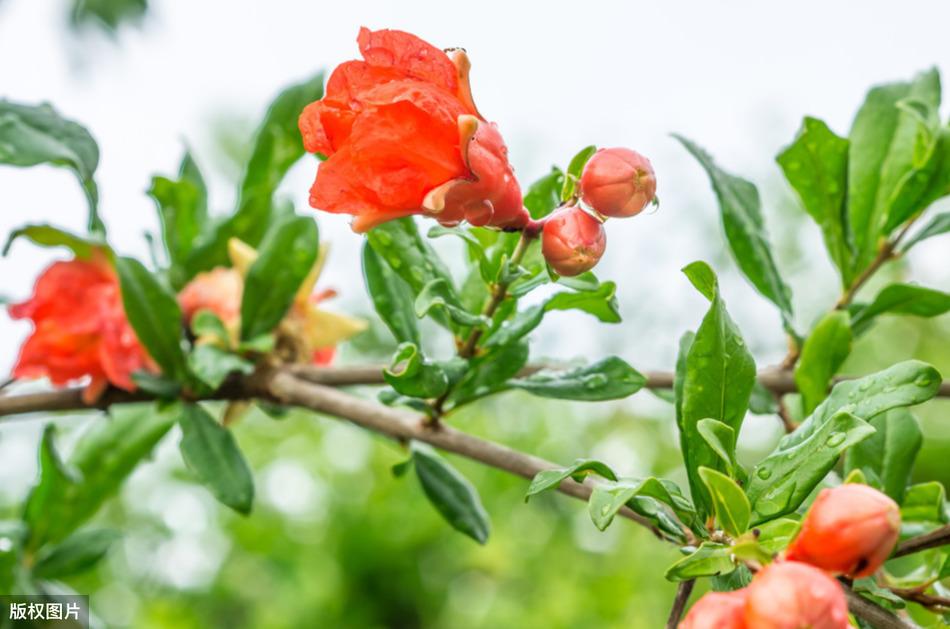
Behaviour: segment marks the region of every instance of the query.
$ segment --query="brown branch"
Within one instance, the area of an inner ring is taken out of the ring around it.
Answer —
[[[936,613],[942,613],[950,610],[950,598],[929,594],[920,588],[906,588],[888,587],[890,591],[903,599],[920,605]]]
[[[857,617],[865,621],[876,629],[914,629],[916,625],[908,623],[890,611],[856,593],[846,584],[842,584],[849,610]]]
[[[690,596],[695,585],[695,579],[690,579],[679,583],[671,610],[666,625],[666,629],[676,629],[684,612]]]
[[[150,400],[150,396],[141,392],[130,393],[110,388],[95,404],[87,404],[81,399],[82,387],[26,394],[0,395],[0,417],[30,413],[78,410],[104,409],[114,404]],[[287,372],[304,381],[329,386],[384,385],[383,365],[358,365],[335,367],[300,366],[286,367]],[[776,369],[767,369],[758,373],[759,383],[772,392],[778,394],[792,393],[798,391],[792,374]],[[646,380],[645,389],[672,389],[674,375],[670,372],[649,371],[644,373]],[[221,392],[208,399],[239,399],[253,396],[239,388]],[[557,365],[531,365],[519,372],[519,376],[527,376],[544,369],[557,369]],[[937,397],[950,397],[950,381],[943,381],[938,390]],[[849,377],[837,377],[834,382],[846,381]]]
[[[348,420],[355,424],[400,441],[414,440],[427,443],[442,450],[454,453],[530,480],[540,471],[559,468],[555,463],[467,434],[447,426],[429,424],[420,416],[365,400],[330,387],[303,381],[289,373],[277,371],[271,377],[267,385],[269,392],[278,402],[298,406]],[[580,484],[568,478],[558,488],[562,493],[587,501],[595,484],[590,480]],[[647,519],[624,506],[618,514],[649,528],[658,538],[665,539],[661,532]]]
[[[950,544],[950,525],[945,525],[934,530],[924,534],[910,538],[899,545],[893,555],[893,557],[899,557],[934,548]]]

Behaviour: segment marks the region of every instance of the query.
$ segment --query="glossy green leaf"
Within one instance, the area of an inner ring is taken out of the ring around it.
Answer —
[[[724,531],[734,537],[743,534],[748,528],[751,516],[751,508],[748,499],[736,482],[729,477],[713,469],[700,466],[698,473],[709,492],[717,521]]]
[[[784,550],[794,538],[797,534],[800,527],[800,522],[790,518],[778,518],[773,520],[763,523],[756,527],[756,531],[758,531],[757,541],[760,546],[767,552],[774,555]]]
[[[440,366],[425,359],[418,347],[411,343],[402,343],[397,350],[392,359],[391,364],[383,373],[387,383],[400,394],[412,397],[425,398],[436,398],[445,393],[449,385],[448,376]]]
[[[906,486],[910,483],[911,474],[917,454],[922,444],[922,433],[915,417],[908,409],[898,408],[876,416],[868,422],[877,430],[873,435],[848,450],[845,459],[845,472],[860,471],[866,475],[872,475],[881,482],[881,489],[898,503],[902,502]]]
[[[562,292],[555,295],[546,301],[544,307],[546,311],[577,309],[588,313],[596,317],[600,321],[608,323],[619,323],[621,319],[619,311],[619,305],[615,296],[616,292],[616,286],[614,282],[608,281],[600,284],[594,291]]]
[[[96,513],[105,500],[112,496],[140,461],[147,457],[157,443],[167,432],[174,423],[176,416],[171,410],[159,411],[153,405],[132,404],[112,407],[109,416],[98,421],[77,442],[70,457],[64,465],[53,443],[53,427],[47,427],[42,440],[40,452],[40,480],[28,496],[23,519],[29,527],[29,548],[36,549],[49,542],[54,543],[61,541]]]
[[[703,542],[698,549],[674,563],[665,573],[665,579],[672,581],[682,581],[699,577],[729,574],[735,570],[736,565],[733,561],[731,547],[722,544],[711,542]]]
[[[247,360],[222,348],[206,344],[196,346],[188,356],[188,363],[191,373],[214,391],[220,387],[228,376],[234,373],[247,374],[254,373],[254,364]]]
[[[182,314],[174,293],[156,276],[135,259],[127,257],[116,257],[115,264],[120,283],[125,313],[139,340],[167,377],[179,381],[184,381],[187,372],[182,344]]]
[[[711,306],[690,344],[687,353],[678,366],[679,377],[675,387],[679,392],[680,408],[678,422],[682,450],[690,483],[691,493],[701,514],[711,514],[713,505],[707,490],[698,473],[701,466],[722,470],[727,466],[699,433],[698,424],[701,420],[709,418],[722,422],[738,434],[748,406],[756,375],[755,364],[736,326],[728,314],[711,269],[704,263],[697,262],[685,267],[684,272],[706,297],[712,296]]]
[[[414,309],[414,297],[409,287],[379,256],[366,241],[362,249],[363,275],[367,290],[381,319],[390,330],[397,341],[413,343],[417,346],[421,343]]]
[[[719,201],[722,220],[728,243],[739,267],[757,290],[779,308],[786,330],[792,331],[792,314],[791,292],[782,278],[774,261],[761,212],[761,204],[758,191],[752,183],[721,170],[708,153],[690,141],[680,136],[675,136],[700,163],[707,172]]]
[[[596,474],[613,482],[618,478],[609,466],[599,461],[588,459],[579,459],[570,467],[545,470],[537,473],[531,482],[525,496],[526,503],[530,497],[548,490],[556,489],[568,476],[580,484],[588,474]]]
[[[596,484],[589,499],[588,508],[592,521],[598,529],[605,530],[622,507],[626,506],[653,521],[656,526],[675,539],[684,539],[683,527],[693,524],[695,520],[695,512],[689,502],[672,482],[651,477],[644,479],[622,479]]]
[[[939,106],[940,96],[939,76],[933,70],[919,75],[910,83],[895,83],[878,86],[870,90],[851,127],[848,170],[848,221],[852,233],[856,257],[855,274],[864,269],[876,253],[878,244],[891,204],[898,201],[901,181],[913,170],[921,129],[921,120],[898,106],[899,101],[910,99],[922,102],[934,110]]]
[[[531,185],[524,196],[524,204],[533,219],[539,219],[551,213],[560,204],[560,194],[565,182],[565,175],[558,167],[553,167],[549,173]]]
[[[172,285],[178,290],[191,278],[187,268],[189,256],[196,241],[205,230],[208,222],[207,191],[203,177],[191,155],[187,151],[182,160],[177,179],[172,179],[159,176],[154,177],[148,193],[156,202],[162,226],[163,241],[170,265],[169,275]]]
[[[469,369],[455,387],[450,395],[449,399],[456,407],[508,388],[508,381],[520,371],[527,361],[529,353],[527,342],[523,341],[495,348],[483,355],[471,360]]]
[[[760,415],[777,414],[779,411],[778,404],[774,394],[770,390],[766,388],[757,380],[753,387],[749,403],[749,412]]]
[[[874,430],[866,421],[845,411],[840,411],[803,439],[788,447],[783,447],[782,441],[776,450],[757,464],[750,475],[746,493],[752,506],[752,523],[757,524],[793,512],[808,496],[834,466],[840,456],[846,449],[873,434]]]
[[[466,478],[433,450],[413,441],[412,448],[412,458],[418,479],[429,501],[452,527],[482,544],[486,543],[490,532],[490,522],[476,489]]]
[[[190,274],[228,263],[227,244],[230,238],[235,237],[256,248],[281,212],[273,197],[286,172],[305,154],[298,126],[298,118],[305,106],[323,97],[323,74],[319,73],[300,83],[286,88],[273,100],[256,132],[251,153],[240,187],[239,199],[235,213],[200,238],[189,255],[188,270]]]
[[[105,233],[105,228],[98,214],[98,191],[94,176],[99,160],[99,151],[95,140],[84,127],[63,117],[47,103],[31,106],[0,100],[0,164],[28,167],[44,164],[66,167],[73,171],[79,180],[89,206],[88,228],[91,233]]]
[[[838,412],[845,411],[867,420],[893,408],[913,406],[933,398],[939,389],[941,378],[940,373],[930,365],[917,360],[910,360],[899,363],[879,372],[861,378],[840,382],[835,385],[827,399],[792,433],[783,437],[779,444],[780,449],[791,447],[805,439]]]
[[[460,326],[486,326],[490,322],[483,316],[467,311],[458,299],[456,294],[445,279],[438,278],[425,285],[416,297],[414,304],[415,313],[418,318],[422,318],[428,315],[434,309],[446,313],[451,320]]]
[[[554,371],[537,373],[525,378],[511,380],[508,384],[512,387],[523,390],[540,397],[587,401],[598,401],[625,398],[639,391],[646,384],[646,378],[619,357],[609,357],[591,365],[567,371]]]
[[[948,520],[945,489],[942,483],[935,481],[930,481],[909,486],[906,490],[904,498],[901,504],[901,518],[903,523],[920,523],[931,524],[946,523]]]
[[[824,316],[814,327],[802,347],[800,357],[795,369],[794,378],[803,400],[803,411],[806,415],[811,413],[826,396],[834,376],[851,351],[852,335],[849,315],[846,311],[834,310]]]
[[[131,377],[136,386],[144,392],[152,395],[161,400],[169,400],[178,398],[181,394],[184,386],[179,382],[166,377],[160,374],[154,374],[148,371],[140,370],[133,373]]]
[[[783,150],[776,158],[792,188],[796,191],[806,211],[821,229],[826,247],[833,262],[840,272],[844,283],[850,282],[851,255],[848,239],[845,200],[847,185],[848,155],[849,141],[833,133],[823,121],[806,116],[794,142]]]
[[[212,418],[200,405],[190,403],[181,405],[179,420],[182,431],[180,449],[183,458],[188,467],[221,503],[243,514],[250,514],[254,496],[254,486],[252,474],[231,432]]]
[[[732,427],[715,419],[706,418],[699,421],[696,426],[698,434],[704,439],[706,443],[720,458],[725,463],[727,472],[730,477],[734,477],[739,467],[735,457],[736,435]]]
[[[83,572],[95,566],[106,554],[114,542],[121,537],[117,531],[105,529],[94,529],[79,532],[72,535],[59,544],[41,553],[38,557],[32,571],[33,576],[40,579],[59,579],[72,576]]]
[[[904,252],[908,251],[915,245],[924,240],[950,232],[950,212],[944,212],[934,216],[925,227],[921,229],[905,242],[901,249]]]
[[[597,150],[597,146],[591,145],[582,149],[572,158],[566,171],[560,197],[561,201],[567,201],[575,195],[579,193],[578,188],[579,182],[585,165]]]
[[[950,311],[950,293],[912,284],[891,284],[883,289],[874,299],[871,303],[858,309],[853,316],[853,327],[860,333],[867,329],[875,318],[882,314],[902,314],[923,317],[935,317]]]
[[[10,234],[2,250],[2,255],[7,256],[14,242],[20,238],[25,238],[42,247],[65,247],[72,251],[77,258],[84,259],[90,258],[95,250],[99,249],[111,256],[111,251],[105,242],[94,234],[88,237],[81,237],[56,227],[44,224],[34,224],[15,229]]]
[[[510,344],[520,340],[540,325],[545,313],[543,306],[533,306],[517,313],[514,317],[500,326],[497,331],[493,332],[483,346],[487,347],[497,347]]]
[[[270,230],[258,249],[258,257],[249,268],[245,278],[241,307],[241,340],[248,340],[274,330],[286,314],[304,280],[311,271],[316,261],[320,243],[316,224],[311,217],[295,217],[280,221]]]
[[[72,6],[70,16],[70,22],[73,27],[83,27],[89,25],[94,25],[112,32],[117,31],[123,23],[135,24],[142,20],[148,10],[148,0],[72,0]]]

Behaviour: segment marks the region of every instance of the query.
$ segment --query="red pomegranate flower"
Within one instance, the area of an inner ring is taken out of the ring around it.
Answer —
[[[393,30],[372,31],[362,28],[357,39],[364,60],[347,61],[336,68],[327,82],[325,97],[307,106],[298,120],[305,148],[328,158],[319,168],[309,201],[315,209],[354,215],[352,228],[360,233],[389,220],[415,214],[428,214],[447,226],[466,220],[473,224],[519,229],[529,221],[519,186],[507,158],[507,149],[495,124],[485,121],[474,105],[468,79],[470,64],[463,50],[446,53],[411,34]]]
[[[35,328],[21,348],[13,373],[15,378],[33,378],[48,377],[54,385],[61,386],[85,377],[92,379],[82,395],[87,403],[93,403],[109,384],[128,391],[136,390],[130,374],[140,370],[157,371],[156,367],[140,344],[126,318],[117,277],[109,262],[102,253],[96,253],[91,259],[55,262],[37,278],[32,297],[25,302],[9,306],[9,315],[15,319],[31,319]]]

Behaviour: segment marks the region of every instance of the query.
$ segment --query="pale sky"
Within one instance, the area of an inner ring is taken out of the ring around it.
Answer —
[[[725,168],[760,182],[770,218],[789,196],[772,158],[794,135],[803,114],[818,115],[844,135],[866,89],[873,83],[906,78],[931,64],[950,70],[946,31],[950,5],[936,2],[694,2],[350,2],[218,0],[183,2],[152,0],[153,10],[143,29],[124,28],[117,44],[95,34],[78,39],[65,29],[66,1],[0,0],[0,96],[23,102],[50,101],[66,115],[86,125],[99,141],[102,157],[98,176],[104,218],[119,250],[146,258],[141,232],[157,227],[153,203],[143,194],[153,173],[173,173],[185,142],[194,147],[199,162],[212,177],[212,207],[222,212],[233,204],[233,190],[212,166],[209,125],[215,120],[257,120],[270,98],[284,85],[358,55],[355,40],[359,26],[407,29],[441,47],[464,46],[472,58],[475,97],[482,112],[500,125],[524,185],[587,144],[630,146],[651,158],[658,174],[659,212],[608,224],[608,250],[597,273],[617,282],[627,325],[607,328],[580,314],[555,314],[536,342],[543,353],[560,357],[616,351],[641,368],[669,367],[679,333],[698,324],[704,303],[678,271],[697,257],[729,270],[715,203],[702,171],[667,134],[680,131],[710,150]],[[86,208],[69,172],[45,168],[24,170],[0,167],[0,233],[27,222],[48,222],[81,230]],[[727,303],[764,361],[779,357],[784,349],[775,310],[732,274],[724,279]],[[326,280],[342,292],[339,308],[369,308],[354,260],[360,242],[341,217],[323,215],[318,224],[333,247]],[[834,280],[829,271],[816,284],[802,268],[828,269],[816,230],[809,226],[800,245],[809,261],[791,259],[790,274],[807,280],[808,299],[801,298],[801,325],[833,297]],[[0,265],[4,296],[25,298],[37,273],[56,255],[23,242]],[[932,241],[911,262],[920,281],[947,289],[949,271],[937,264],[939,243]],[[28,325],[0,317],[0,372],[8,369]],[[310,159],[293,171],[284,188],[303,213],[315,164]],[[773,234],[784,224],[772,220]]]

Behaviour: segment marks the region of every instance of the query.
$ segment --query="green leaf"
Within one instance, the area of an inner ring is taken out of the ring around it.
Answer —
[[[848,450],[845,459],[845,472],[860,471],[866,475],[874,475],[881,483],[881,489],[898,503],[902,502],[906,486],[909,484],[915,459],[922,444],[922,434],[916,419],[910,411],[900,408],[876,416],[868,422],[877,430],[873,435]]]
[[[196,243],[189,257],[188,270],[190,274],[228,263],[227,244],[230,237],[235,237],[256,248],[280,213],[273,196],[287,172],[305,154],[298,126],[298,118],[305,106],[323,97],[323,74],[319,73],[308,79],[285,89],[272,102],[255,136],[250,158],[240,186],[240,195],[236,212],[214,230],[210,231]]]
[[[171,400],[179,397],[183,388],[182,384],[176,381],[161,375],[157,375],[146,371],[136,371],[131,376],[133,381],[139,389],[162,400]]]
[[[899,101],[909,99],[920,101],[935,109],[939,106],[940,92],[939,77],[935,70],[919,75],[910,83],[895,83],[878,86],[870,90],[851,127],[848,169],[848,221],[852,233],[856,257],[854,275],[864,269],[875,255],[884,224],[901,182],[913,168],[921,124],[919,117],[897,106]]]
[[[597,150],[597,146],[591,145],[584,148],[575,155],[571,160],[565,175],[560,197],[561,201],[567,201],[573,197],[577,192],[577,188],[585,165]]]
[[[901,506],[901,521],[907,523],[924,523],[928,524],[943,523],[947,520],[945,487],[938,481],[930,481],[909,486],[906,491]]]
[[[426,496],[435,508],[452,527],[482,544],[487,541],[490,531],[490,522],[476,489],[472,484],[444,459],[429,448],[413,441],[411,451],[415,471]]]
[[[609,466],[599,461],[588,459],[579,459],[570,467],[546,470],[537,473],[531,482],[525,496],[526,503],[530,497],[546,491],[558,488],[563,481],[569,477],[579,483],[583,482],[585,477],[591,473],[616,482],[617,477]]]
[[[805,438],[788,447],[783,447],[781,442],[776,450],[757,465],[751,475],[746,492],[753,509],[752,522],[757,524],[793,512],[808,496],[834,466],[843,451],[871,435],[875,431],[865,420],[843,411],[836,414]]]
[[[698,434],[704,439],[707,444],[722,460],[730,477],[735,477],[739,467],[735,457],[736,435],[732,427],[717,420],[706,418],[699,421],[696,426]]]
[[[449,399],[456,407],[478,399],[507,389],[509,380],[515,376],[527,362],[529,352],[527,343],[523,341],[516,343],[498,347],[470,361],[470,368],[454,388]]]
[[[312,218],[295,216],[281,221],[270,230],[260,246],[257,258],[250,267],[245,278],[241,307],[241,339],[246,341],[274,330],[288,311],[301,285],[313,268],[320,247],[317,226]]]
[[[71,25],[75,28],[90,25],[95,25],[112,32],[117,31],[123,23],[139,23],[146,14],[148,9],[148,0],[73,0],[70,18]]]
[[[106,230],[98,214],[98,191],[94,176],[99,160],[99,151],[95,140],[84,127],[63,117],[48,104],[33,106],[14,103],[0,99],[0,164],[28,167],[44,164],[66,167],[73,171],[79,180],[89,206],[88,229],[91,233],[103,234]]]
[[[933,398],[938,392],[941,381],[941,374],[929,364],[910,359],[894,365],[884,370],[861,378],[840,382],[835,385],[827,399],[792,433],[783,437],[779,444],[779,449],[788,448],[807,438],[838,412],[845,411],[867,420],[893,408],[913,406]]]
[[[683,527],[694,523],[695,513],[689,501],[684,498],[677,487],[671,482],[650,477],[645,479],[620,479],[614,482],[604,482],[596,484],[589,499],[588,508],[592,521],[599,530],[605,530],[622,507],[626,506],[649,519],[662,530],[676,539],[684,540]],[[676,518],[670,517],[671,512]]]
[[[735,538],[745,532],[748,528],[751,516],[751,507],[748,499],[736,482],[729,477],[715,470],[701,466],[697,471],[706,486],[711,497],[717,521],[724,531]]]
[[[159,411],[152,405],[130,404],[111,408],[109,416],[98,421],[79,439],[67,464],[62,463],[53,441],[53,428],[49,425],[44,433],[40,451],[40,479],[28,497],[24,513],[24,520],[29,528],[28,548],[35,550],[47,543],[55,543],[64,539],[95,513],[107,498],[113,495],[139,462],[150,454],[153,448],[175,422],[175,415],[168,411]]]
[[[418,318],[422,318],[426,316],[435,308],[447,314],[452,321],[461,326],[486,326],[489,322],[487,318],[467,311],[458,299],[457,295],[445,279],[438,278],[425,285],[416,297],[414,304],[415,313]]]
[[[428,230],[427,238],[436,238],[449,235],[458,237],[465,243],[469,259],[477,263],[481,278],[485,283],[492,283],[495,279],[495,269],[488,259],[483,245],[479,239],[469,230],[461,227],[447,227],[440,225],[435,225]]]
[[[740,565],[730,573],[712,576],[710,582],[713,591],[720,592],[730,592],[741,589],[747,586],[751,583],[752,577],[751,571],[744,565]]]
[[[902,252],[908,252],[913,246],[926,239],[950,232],[950,212],[946,212],[935,215],[926,226],[919,231],[902,246]]]
[[[846,311],[834,310],[824,316],[815,326],[802,347],[800,358],[795,370],[794,376],[797,387],[803,398],[803,410],[806,415],[810,414],[826,396],[834,376],[851,351],[852,335],[849,315]]]
[[[212,390],[216,391],[230,374],[234,373],[247,374],[253,373],[254,365],[249,361],[222,348],[206,344],[201,344],[194,348],[188,356],[188,364],[191,372]]]
[[[427,361],[416,345],[409,343],[402,343],[397,350],[392,359],[390,367],[383,372],[386,382],[402,395],[421,398],[437,398],[447,391],[449,384],[448,377],[443,369],[437,364]]]
[[[935,317],[950,311],[950,294],[938,290],[911,284],[891,284],[883,289],[874,299],[871,303],[857,310],[853,317],[853,326],[857,334],[865,331],[876,317],[882,314],[903,314],[921,317]]]
[[[788,518],[779,518],[760,524],[756,529],[758,532],[757,541],[761,548],[767,552],[774,555],[785,549],[797,534],[801,524],[796,520]]]
[[[720,294],[711,269],[703,263],[693,263],[683,270],[695,285],[712,295],[711,306],[690,344],[683,363],[677,367],[681,375],[676,384],[681,402],[678,423],[682,450],[690,483],[691,493],[701,514],[706,515],[712,513],[712,501],[698,473],[701,466],[719,470],[725,469],[725,464],[699,433],[698,422],[710,418],[721,422],[738,434],[748,406],[756,376],[755,364],[735,324],[730,317]]]
[[[756,381],[753,387],[749,404],[749,412],[760,415],[778,414],[779,410],[775,395],[768,389],[763,386],[760,382]]]
[[[567,371],[541,372],[528,377],[509,381],[511,387],[524,390],[534,395],[550,398],[587,401],[599,401],[624,398],[634,394],[645,385],[647,379],[619,357],[609,357],[591,365]]]
[[[205,230],[208,222],[207,197],[207,189],[200,171],[190,154],[186,152],[181,164],[177,180],[159,176],[153,177],[151,186],[148,193],[156,202],[162,226],[163,240],[170,264],[169,273],[172,285],[179,290],[191,277],[187,269],[189,256],[196,241]]]
[[[675,563],[666,571],[665,578],[671,581],[685,581],[693,578],[728,574],[735,570],[736,566],[732,559],[732,548],[722,544],[711,542],[703,542],[698,549]]]
[[[79,532],[69,537],[61,543],[40,554],[32,571],[33,576],[40,579],[59,579],[72,576],[83,572],[91,568],[103,558],[114,542],[121,537],[117,531],[105,529],[93,529]]]
[[[44,224],[35,224],[21,227],[11,232],[3,248],[2,255],[7,256],[15,240],[23,237],[42,247],[55,247],[64,246],[73,252],[78,259],[89,259],[97,249],[105,252],[111,256],[111,251],[106,243],[95,235],[85,238],[53,226]]]
[[[484,344],[485,348],[497,347],[510,344],[518,341],[536,328],[542,322],[545,311],[543,306],[533,306],[517,313],[510,321],[505,323],[492,333]]]
[[[560,193],[565,184],[565,175],[558,167],[552,167],[551,171],[546,175],[532,184],[524,196],[524,204],[533,219],[537,220],[550,214],[560,203]]]
[[[252,474],[230,431],[217,422],[198,404],[182,404],[179,421],[182,431],[180,450],[186,464],[221,503],[243,514],[250,513],[254,496],[254,486]]]
[[[596,317],[600,321],[608,323],[619,323],[621,319],[619,311],[619,305],[615,296],[616,286],[615,282],[608,281],[600,284],[594,291],[562,292],[555,295],[545,302],[544,307],[545,311],[577,309],[588,313]]]
[[[709,154],[686,138],[674,135],[700,163],[708,174],[719,201],[722,219],[728,243],[739,267],[757,290],[779,308],[786,330],[793,333],[791,292],[782,278],[774,261],[761,212],[761,204],[757,188],[750,182],[725,172],[718,167]]]
[[[367,241],[380,258],[388,264],[389,268],[409,286],[414,296],[418,295],[425,286],[438,279],[444,280],[448,291],[454,295],[455,291],[449,271],[438,255],[425,239],[419,234],[417,226],[411,216],[385,223],[374,228],[366,234]],[[434,319],[442,325],[450,328],[449,319],[442,311],[437,311]],[[456,295],[451,303],[460,303]]]
[[[851,280],[851,254],[849,245],[846,218],[845,196],[847,188],[848,157],[849,141],[836,135],[823,121],[809,117],[805,117],[800,131],[794,142],[783,150],[776,159],[792,187],[798,194],[806,211],[821,229],[826,247],[833,262],[841,273],[843,284]]]
[[[191,330],[196,338],[206,338],[213,339],[222,347],[227,347],[231,345],[231,338],[226,326],[217,314],[208,309],[203,309],[194,313],[191,320]]]
[[[126,315],[138,338],[153,360],[159,365],[163,374],[176,381],[183,382],[187,372],[182,344],[182,315],[176,297],[167,286],[135,259],[127,257],[116,257],[115,264],[120,282],[123,303]]]

